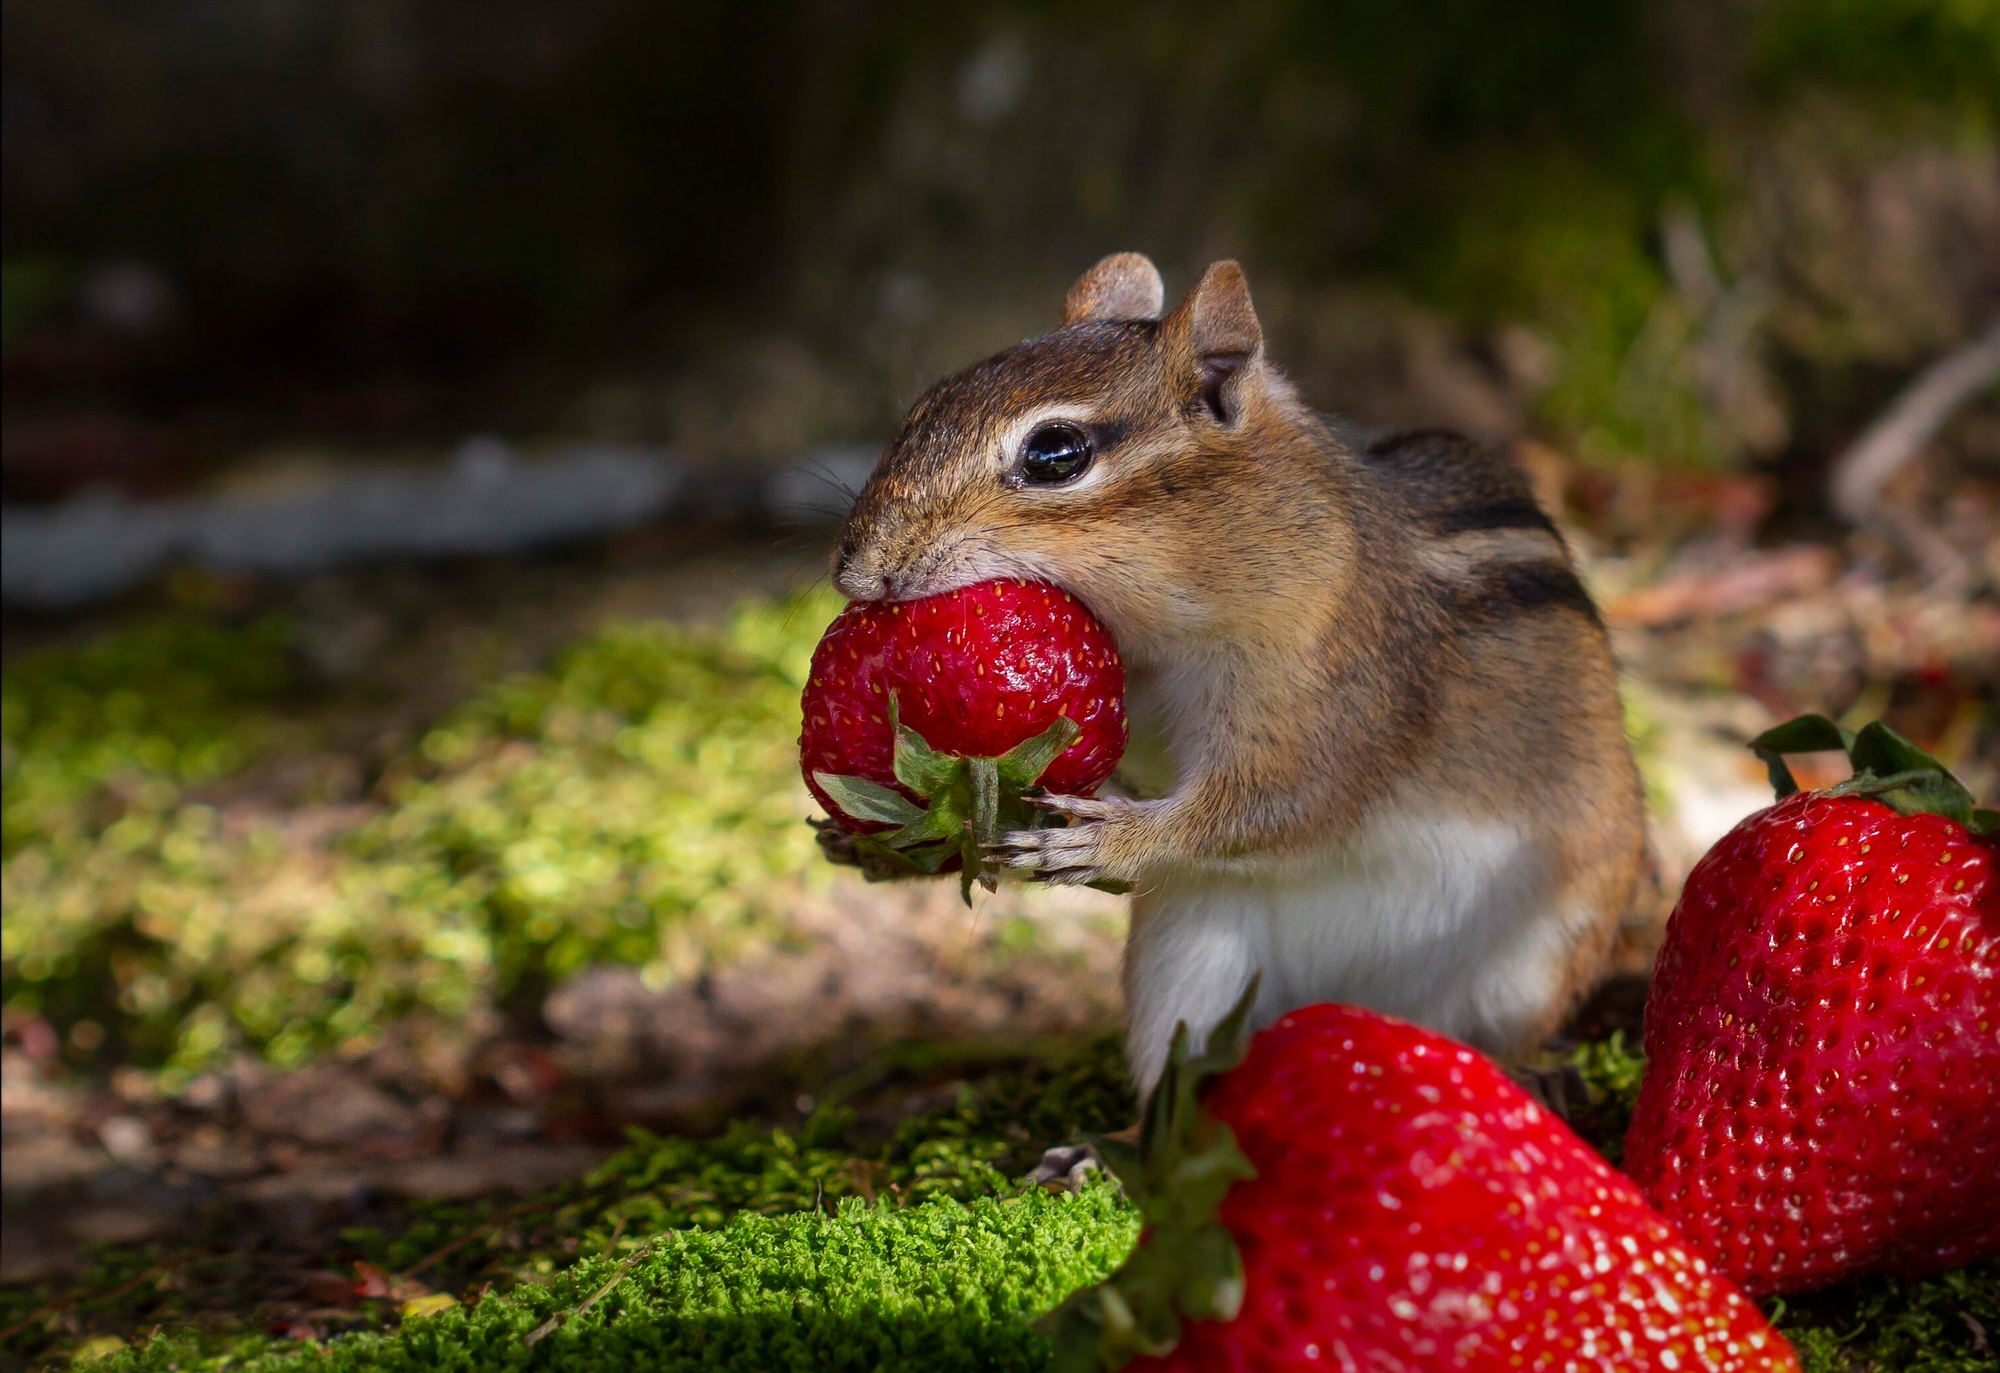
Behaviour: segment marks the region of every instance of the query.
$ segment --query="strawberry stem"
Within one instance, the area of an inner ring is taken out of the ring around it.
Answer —
[[[1796,794],[1800,789],[1783,757],[1789,753],[1841,751],[1847,754],[1855,775],[1823,793],[1830,796],[1864,796],[1883,801],[1902,815],[1935,814],[1955,821],[1978,834],[2000,830],[2000,813],[1977,805],[1972,794],[1939,760],[1878,719],[1855,733],[1824,716],[1807,714],[1763,732],[1748,745],[1765,764],[1778,800]]]

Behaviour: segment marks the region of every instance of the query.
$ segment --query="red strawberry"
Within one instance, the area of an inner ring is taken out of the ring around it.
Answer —
[[[1626,1146],[1625,1165],[1650,1196],[1720,1267],[1753,1293],[1799,1291],[1883,1267],[1912,1277],[2000,1252],[2000,842],[1971,830],[1988,817],[1936,761],[1878,723],[1853,736],[1816,716],[1763,735],[1754,745],[1770,762],[1782,802],[1739,823],[1693,870],[1671,919],[1652,983],[1644,1030],[1648,1062]],[[1798,794],[1779,754],[1847,746],[1858,775],[1830,791]]]
[[[1199,1059],[1184,1063],[1184,1035],[1146,1110],[1138,1156],[1106,1153],[1147,1219],[1138,1249],[1110,1282],[1073,1297],[1048,1320],[1059,1369],[1368,1370],[1372,1373],[1527,1370],[1794,1370],[1791,1349],[1733,1287],[1711,1269],[1627,1181],[1481,1056],[1437,1034],[1354,1007],[1321,1004],[1292,1012],[1239,1048],[1248,995]],[[1223,1073],[1197,1106],[1205,1076]]]
[[[980,864],[978,846],[1001,832],[1048,822],[1021,796],[1032,785],[1063,794],[1088,795],[1111,773],[1126,744],[1123,665],[1105,627],[1067,592],[1051,585],[1010,580],[990,582],[917,601],[852,603],[835,619],[815,652],[803,700],[802,769],[813,794],[847,833],[837,843],[852,849],[852,834],[881,836],[864,848],[872,858],[926,872],[964,861],[968,884]]]

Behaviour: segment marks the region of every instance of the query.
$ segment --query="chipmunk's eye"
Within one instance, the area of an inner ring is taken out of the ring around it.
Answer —
[[[1090,438],[1080,426],[1067,422],[1052,422],[1035,428],[1022,445],[1022,473],[1028,481],[1040,484],[1055,484],[1069,481],[1081,474],[1090,465],[1094,452]]]

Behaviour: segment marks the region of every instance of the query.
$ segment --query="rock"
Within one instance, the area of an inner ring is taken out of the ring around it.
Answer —
[[[499,1148],[476,1153],[426,1158],[383,1167],[374,1174],[375,1185],[385,1194],[416,1200],[464,1200],[481,1196],[526,1194],[586,1175],[608,1156],[609,1150],[587,1145],[534,1144]]]
[[[844,872],[836,875],[827,897],[804,900],[792,916],[803,947],[778,951],[654,991],[635,968],[602,966],[585,969],[560,984],[544,1002],[543,1019],[562,1041],[561,1055],[572,1076],[601,1083],[614,1119],[669,1123],[710,1118],[756,1087],[770,1068],[822,1050],[838,1063],[864,1055],[871,1045],[898,1038],[1015,1039],[1092,1029],[1114,1020],[1122,903],[1101,894],[1004,889],[968,912],[951,882],[868,884]],[[1010,953],[995,948],[1005,930]]]
[[[351,1067],[332,1063],[273,1077],[242,1089],[241,1111],[245,1124],[260,1135],[284,1137],[321,1147],[376,1145],[415,1147],[425,1131],[421,1112],[394,1099]]]
[[[113,1164],[103,1151],[78,1144],[64,1134],[46,1134],[17,1142],[9,1141],[6,1148],[4,1170],[0,1170],[0,1191],[9,1197],[39,1193],[88,1179],[111,1168]]]
[[[151,1132],[145,1121],[138,1116],[121,1114],[108,1117],[97,1125],[98,1137],[106,1153],[120,1165],[142,1169],[152,1162],[155,1151]]]
[[[685,482],[684,467],[655,451],[577,444],[547,459],[522,461],[497,439],[469,439],[452,464],[428,470],[346,473],[298,489],[137,505],[99,491],[47,508],[8,508],[4,514],[4,599],[12,604],[48,610],[73,607],[119,592],[181,559],[221,571],[299,577],[354,563],[521,552],[644,522],[668,510]]]

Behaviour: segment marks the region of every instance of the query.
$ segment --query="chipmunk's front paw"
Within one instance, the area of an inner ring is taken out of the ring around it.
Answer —
[[[1048,795],[1031,798],[1037,808],[1069,818],[1068,827],[1008,832],[987,848],[988,855],[1003,868],[1057,884],[1080,885],[1106,881],[1128,882],[1137,879],[1142,862],[1143,838],[1151,816],[1149,804],[1117,798],[1094,798]]]

